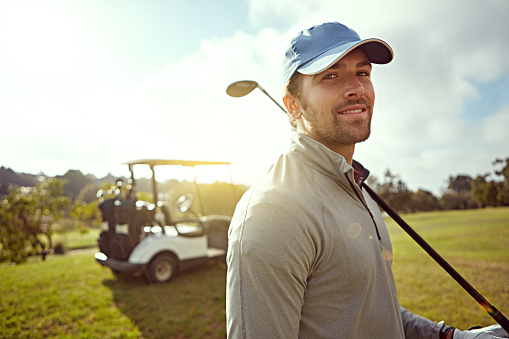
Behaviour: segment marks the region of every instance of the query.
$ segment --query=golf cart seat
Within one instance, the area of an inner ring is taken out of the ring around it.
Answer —
[[[208,236],[208,247],[211,247],[224,250],[227,250],[228,244],[228,231],[231,221],[231,217],[219,215],[209,215],[211,216],[202,217],[201,221],[203,222],[204,228]]]
[[[164,216],[164,222],[160,221],[158,222],[168,226],[174,226],[179,236],[188,237],[199,237],[205,234],[204,228],[201,221],[198,219],[194,218],[176,219],[172,218],[169,207],[165,204],[161,203],[162,204],[158,204],[161,209],[161,211]],[[182,227],[179,227],[179,224],[187,224],[196,225],[197,230],[191,231],[184,231]]]
[[[158,221],[162,224],[159,226],[163,227],[166,225],[173,225],[172,223],[172,219],[171,214],[167,205],[163,203],[159,203],[158,206],[160,206],[161,210],[162,213],[164,217],[164,221]]]

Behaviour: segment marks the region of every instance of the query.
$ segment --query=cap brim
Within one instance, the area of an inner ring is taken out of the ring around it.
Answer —
[[[385,64],[390,62],[393,58],[393,52],[391,47],[385,42],[379,39],[365,39],[365,40],[350,42],[333,48],[324,52],[297,69],[298,73],[309,75],[317,74],[329,68],[352,50],[358,47],[362,48],[365,52],[370,62],[378,64]]]

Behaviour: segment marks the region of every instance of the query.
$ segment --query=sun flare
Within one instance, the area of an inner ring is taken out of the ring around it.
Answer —
[[[54,8],[35,3],[18,3],[4,12],[0,29],[0,42],[9,60],[18,71],[32,78],[45,79],[57,77],[66,74],[76,66],[79,60],[80,52],[76,31],[66,15]]]

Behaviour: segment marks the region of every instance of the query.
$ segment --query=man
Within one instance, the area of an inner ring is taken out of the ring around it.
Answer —
[[[411,313],[400,306],[392,272],[392,247],[389,235],[377,205],[360,186],[370,173],[353,160],[355,145],[369,138],[375,95],[370,78],[372,63],[387,64],[393,59],[393,52],[387,43],[378,39],[361,40],[354,31],[339,23],[332,22],[319,25],[303,31],[290,42],[283,64],[284,100],[295,133],[287,153],[281,156],[265,176],[244,195],[237,207],[230,227],[227,282],[227,331],[230,338],[446,338],[459,337],[465,333],[440,323],[436,323]],[[501,331],[497,326],[490,334]]]

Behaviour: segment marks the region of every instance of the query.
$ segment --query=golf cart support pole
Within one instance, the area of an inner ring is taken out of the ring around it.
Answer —
[[[362,186],[379,206],[411,236],[437,263],[473,297],[504,330],[509,333],[509,320],[499,311],[492,305],[476,290],[444,259],[417,233],[384,201],[365,183],[363,182]]]
[[[155,167],[154,165],[150,165],[150,169],[152,174],[152,176],[151,180],[153,189],[153,198],[154,202],[156,205],[156,207],[159,200],[159,198],[157,184],[155,171]]]

